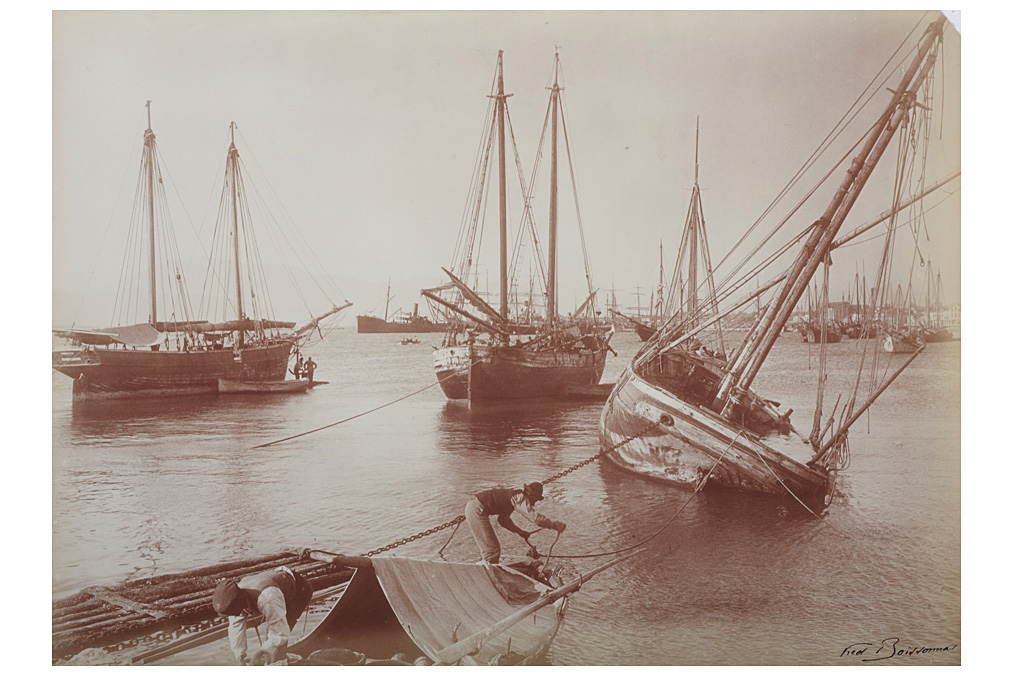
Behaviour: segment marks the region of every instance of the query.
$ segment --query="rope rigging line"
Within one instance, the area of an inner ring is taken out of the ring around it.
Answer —
[[[692,494],[674,514],[670,519],[652,534],[635,544],[619,549],[611,551],[587,554],[574,554],[570,555],[556,554],[557,558],[566,558],[570,559],[583,558],[591,558],[619,554],[635,549],[649,542],[668,528],[703,488],[711,475],[742,434],[742,432],[738,432],[731,442],[723,451],[704,477],[697,485]]]
[[[327,429],[364,416],[382,409],[409,398],[429,389],[456,375],[460,369],[431,384],[369,410],[364,411],[344,419],[310,430],[306,431],[277,440],[254,446],[254,449],[264,448],[288,441]]]
[[[608,449],[601,451],[597,454],[574,465],[542,482],[543,484],[550,483],[566,475],[599,459],[609,453],[646,434],[661,424],[661,420],[649,424],[640,432],[625,439]],[[394,542],[390,544],[371,551],[361,556],[372,556],[422,538],[463,522],[465,518],[464,515],[459,515],[448,522]],[[440,553],[450,543],[450,537],[440,550]]]

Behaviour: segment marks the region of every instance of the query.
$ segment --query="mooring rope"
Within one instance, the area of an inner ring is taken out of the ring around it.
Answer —
[[[817,514],[785,484],[782,480],[772,469],[766,462],[761,454],[754,450],[754,452],[768,471],[789,494],[807,510],[810,514],[819,519],[820,515]]]
[[[254,446],[254,449],[264,448],[318,432],[350,421],[380,410],[426,391],[448,379],[457,375],[461,371],[471,365],[469,364],[458,369],[442,378],[438,378],[436,382],[369,410],[364,411],[344,419],[310,430],[306,431],[280,439]]]

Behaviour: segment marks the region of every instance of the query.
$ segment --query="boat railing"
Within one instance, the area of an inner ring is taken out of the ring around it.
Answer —
[[[53,350],[52,355],[53,366],[71,366],[100,363],[100,359],[93,349],[87,346],[63,348]]]

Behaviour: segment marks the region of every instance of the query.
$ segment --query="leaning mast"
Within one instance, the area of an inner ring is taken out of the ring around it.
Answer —
[[[826,261],[834,238],[884,151],[915,101],[915,93],[928,74],[935,61],[932,51],[942,33],[945,17],[941,17],[929,27],[916,57],[906,71],[884,114],[873,129],[859,154],[854,158],[845,178],[806,242],[803,251],[786,278],[776,300],[770,306],[756,331],[751,334],[723,382],[718,394],[719,401],[727,400],[734,387],[747,390],[757,375],[773,345],[820,264]]]

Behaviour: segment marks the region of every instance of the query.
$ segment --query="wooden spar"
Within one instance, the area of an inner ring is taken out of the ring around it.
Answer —
[[[384,320],[387,321],[388,319],[389,308],[390,294],[390,276],[389,278],[389,282],[385,299],[385,309]]]
[[[695,322],[698,316],[698,291],[699,287],[697,271],[698,233],[700,226],[697,207],[699,196],[699,188],[697,183],[698,167],[699,124],[695,136],[695,182],[691,197],[690,211],[687,226],[689,230],[688,237],[688,268],[687,283],[690,294],[687,305],[686,314]]]
[[[373,565],[372,560],[366,556],[351,556],[327,552],[320,550],[306,550],[306,555],[312,559],[320,562],[335,566],[351,568],[357,568],[372,569]]]
[[[488,322],[477,317],[471,313],[464,309],[445,300],[431,291],[424,288],[420,293],[426,297],[456,313],[478,324],[490,332],[504,336],[510,335],[504,330],[494,326]]]
[[[475,292],[468,287],[464,282],[444,267],[440,268],[449,276],[454,286],[460,290],[464,296],[497,323],[505,324],[508,322],[506,313],[502,315],[495,310]]]
[[[824,458],[833,446],[843,438],[849,429],[874,402],[926,347],[922,345],[877,389],[865,403],[853,412],[846,422],[842,424],[837,433],[822,446],[819,453],[806,464],[813,466]]]
[[[547,288],[547,321],[551,329],[556,322],[557,308],[557,235],[558,179],[558,104],[560,89],[558,82],[559,59],[558,52],[555,56],[554,71],[554,82],[551,95],[551,108],[552,122],[551,145],[550,211],[549,216],[548,269]]]
[[[726,399],[734,385],[744,389],[749,388],[820,263],[824,260],[834,237],[914,100],[911,94],[920,87],[934,61],[930,53],[941,33],[946,18],[942,16],[927,28],[928,39],[923,40],[917,56],[909,66],[885,111],[874,127],[861,151],[853,160],[844,180],[818,222],[821,227],[814,228],[780,292],[778,298],[765,314],[760,332],[751,345],[743,349],[737,362],[723,381],[718,396],[719,400]]]
[[[580,315],[589,305],[593,300],[597,294],[597,290],[593,290],[589,295],[582,303],[575,312],[575,316]]]
[[[342,306],[333,306],[332,309],[314,318],[305,324],[297,328],[293,333],[298,337],[304,333],[318,326],[320,321],[341,311],[353,305],[351,302],[346,301]]]
[[[832,251],[842,246],[886,220],[895,214],[917,202],[936,190],[960,176],[962,173],[958,170],[924,190],[920,194],[909,199],[900,204],[895,208],[886,210],[877,218],[855,229],[848,234],[834,241],[831,246]]]
[[[503,83],[503,52],[501,49],[498,53],[497,102],[497,125],[499,176],[499,228],[500,248],[499,255],[500,277],[500,314],[504,317],[508,317],[508,242],[506,194],[505,129],[505,110],[506,100]]]
[[[508,629],[538,610],[579,589],[583,583],[599,573],[646,550],[642,548],[601,565],[574,581],[546,593],[541,598],[491,626],[440,650],[435,659],[436,664],[451,665],[477,650],[488,639]]]
[[[237,205],[238,157],[238,151],[234,142],[234,130],[236,126],[234,120],[230,125],[231,143],[228,158],[228,166],[230,170],[232,187],[231,194],[232,200],[234,260],[235,266],[237,317],[241,321],[244,317],[242,299],[242,293],[240,263],[239,229]],[[237,344],[241,349],[244,345],[245,331],[239,329],[237,339]]]
[[[156,158],[155,145],[155,137],[151,128],[150,113],[150,99],[146,104],[148,123],[148,127],[145,133],[145,145],[147,157],[147,172],[149,217],[149,273],[150,295],[150,322],[154,325],[157,321],[156,263],[155,246],[155,227],[154,204],[155,197],[154,180],[154,169]]]

